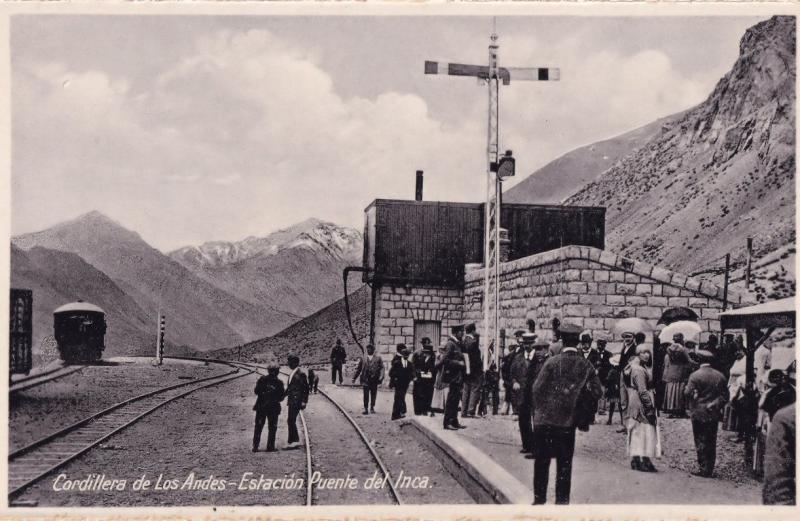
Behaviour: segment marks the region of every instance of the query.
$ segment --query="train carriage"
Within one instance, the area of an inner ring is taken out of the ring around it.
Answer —
[[[54,312],[54,331],[56,340],[61,357],[66,363],[79,362],[91,362],[100,360],[105,347],[104,340],[106,329],[105,312],[99,307],[81,300],[58,307]]]

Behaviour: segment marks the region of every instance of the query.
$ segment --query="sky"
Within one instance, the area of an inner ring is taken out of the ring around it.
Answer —
[[[101,211],[164,252],[188,245],[264,235],[312,217],[362,229],[364,208],[375,198],[412,199],[416,170],[425,170],[425,199],[479,202],[485,197],[487,87],[472,78],[424,75],[424,60],[486,64],[492,21],[491,17],[193,16],[17,15],[11,20],[12,122],[12,235],[37,231],[93,210]],[[561,68],[560,82],[514,82],[500,91],[500,149],[513,149],[519,176],[507,186],[574,148],[617,135],[702,102],[737,59],[739,42],[746,29],[764,19],[751,17],[497,17],[500,66]]]

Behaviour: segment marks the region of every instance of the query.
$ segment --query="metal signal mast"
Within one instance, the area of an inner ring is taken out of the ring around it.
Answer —
[[[499,84],[509,85],[512,79],[516,81],[554,81],[560,79],[560,70],[556,68],[507,68],[498,66],[498,36],[494,31],[490,38],[488,66],[472,65],[425,61],[425,74],[434,74],[475,77],[485,81],[488,87],[487,178],[485,216],[484,266],[485,270],[484,282],[482,344],[484,370],[488,367],[491,359],[498,363],[500,341],[499,308],[500,221],[502,200],[502,178],[514,175],[514,161],[509,150],[504,157],[499,158]]]

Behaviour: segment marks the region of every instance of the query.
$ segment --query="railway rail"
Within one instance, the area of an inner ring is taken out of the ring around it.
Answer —
[[[79,371],[85,367],[85,365],[69,365],[71,366],[60,367],[22,378],[12,381],[8,392],[12,395],[18,392],[32,388]]]
[[[318,393],[328,400],[344,417],[353,428],[368,450],[372,458],[385,478],[389,492],[395,504],[399,505],[403,504],[401,497],[395,487],[390,474],[386,466],[370,442],[367,436],[354,419],[345,409],[345,408],[321,388]],[[306,483],[307,492],[306,497],[306,504],[310,506],[314,504],[313,488],[311,482],[311,476],[313,475],[312,444],[304,414],[301,410],[300,416],[305,442],[304,446],[306,451],[306,472],[307,476]],[[229,362],[233,365],[239,365],[243,367],[248,368],[255,372],[266,369],[265,367],[256,364],[241,362]]]
[[[135,423],[166,404],[199,390],[224,383],[254,373],[253,369],[242,369],[229,362],[213,360],[208,362],[222,363],[229,366],[234,370],[221,374],[163,387],[117,403],[101,411],[19,449],[9,454],[8,461],[8,497],[10,502],[31,486],[64,465],[90,450],[120,431]]]

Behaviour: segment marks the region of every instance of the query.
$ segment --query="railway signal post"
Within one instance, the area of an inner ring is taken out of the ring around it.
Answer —
[[[488,368],[491,359],[499,364],[500,342],[499,305],[500,222],[502,198],[502,178],[514,175],[514,162],[509,153],[502,161],[499,156],[499,84],[509,85],[512,79],[516,81],[554,81],[560,79],[560,70],[556,68],[519,68],[498,66],[498,35],[494,32],[490,38],[488,65],[474,65],[425,61],[425,74],[433,74],[476,77],[488,84],[488,117],[486,173],[487,177],[485,216],[484,266],[485,270],[484,283],[482,343],[484,370]]]
[[[155,365],[161,365],[163,362],[164,340],[165,336],[165,315],[159,314],[159,323],[157,335]]]

